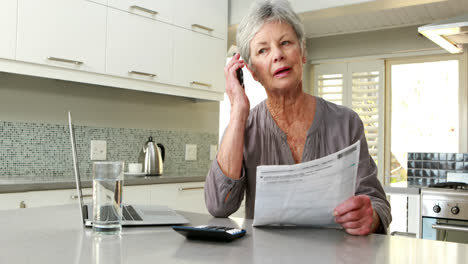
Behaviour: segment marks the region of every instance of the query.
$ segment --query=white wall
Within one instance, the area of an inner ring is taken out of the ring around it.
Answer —
[[[66,124],[66,111],[71,110],[76,124],[103,127],[140,128],[216,133],[218,132],[219,102],[202,101],[186,98],[93,85],[4,73],[0,73],[0,120],[8,121],[60,124]]]

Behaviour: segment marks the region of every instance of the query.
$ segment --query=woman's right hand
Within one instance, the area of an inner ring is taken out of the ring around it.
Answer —
[[[234,114],[236,118],[241,118],[246,120],[249,114],[250,108],[250,103],[244,89],[240,84],[237,78],[237,74],[236,70],[244,67],[245,65],[243,60],[240,60],[240,53],[236,53],[229,62],[224,68],[224,72],[226,80],[226,92],[229,98],[231,106],[231,116]]]

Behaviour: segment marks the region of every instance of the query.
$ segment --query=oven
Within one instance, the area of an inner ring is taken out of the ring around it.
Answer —
[[[462,243],[468,243],[468,188],[465,184],[461,187],[447,185],[425,188],[421,189],[421,231],[420,229],[421,238],[426,239]]]

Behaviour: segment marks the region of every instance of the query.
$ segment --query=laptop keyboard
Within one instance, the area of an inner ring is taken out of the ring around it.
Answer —
[[[132,221],[130,220],[137,221],[141,221],[143,220],[136,211],[131,205],[125,205],[127,206],[123,206],[122,210],[123,214],[123,220],[126,221]]]

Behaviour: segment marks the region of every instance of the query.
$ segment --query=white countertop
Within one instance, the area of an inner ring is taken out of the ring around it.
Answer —
[[[342,230],[286,227],[252,228],[252,221],[239,218],[214,218],[208,215],[182,212],[190,221],[190,225],[222,225],[245,228],[248,232],[246,236],[230,243],[187,240],[167,226],[153,227],[124,228],[120,237],[106,237],[102,239],[94,235],[90,229],[84,229],[80,220],[79,209],[77,205],[50,207],[19,209],[7,211],[0,211],[0,224],[1,228],[0,245],[0,263],[18,264],[29,263],[72,263],[77,264],[84,263],[115,264],[132,263],[214,263],[218,264],[243,263],[357,263],[361,264],[374,263],[389,263],[402,264],[406,263],[443,264],[467,263],[468,255],[468,245],[447,242],[424,240],[414,238],[373,234],[368,236],[350,236]]]
[[[383,186],[386,193],[391,195],[392,194],[416,195],[420,196],[421,188],[425,188],[423,186],[415,185],[410,185],[409,186],[407,182],[398,182],[396,183],[392,183],[388,185]]]

